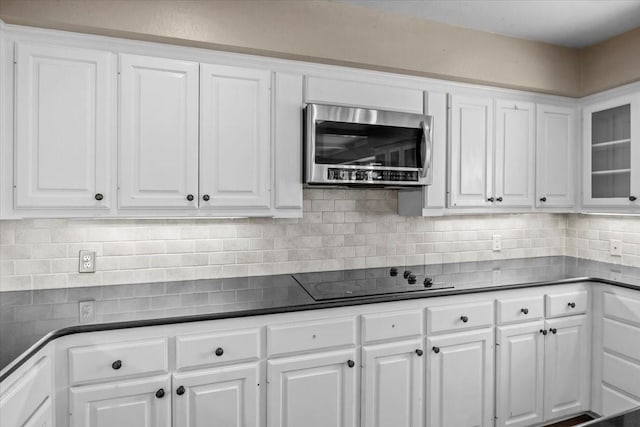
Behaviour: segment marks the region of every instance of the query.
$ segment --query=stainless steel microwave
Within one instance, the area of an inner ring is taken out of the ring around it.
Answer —
[[[432,156],[433,146],[432,117],[418,114],[318,104],[308,104],[304,110],[304,180],[306,185],[331,185],[399,187],[431,185],[432,181]]]

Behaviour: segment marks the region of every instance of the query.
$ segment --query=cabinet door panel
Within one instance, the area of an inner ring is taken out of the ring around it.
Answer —
[[[207,64],[201,64],[201,122],[200,171],[201,193],[210,197],[209,201],[201,200],[201,206],[207,208],[230,208],[237,207],[268,208],[270,204],[270,95],[271,75],[269,71]]]
[[[545,384],[544,388],[545,406],[545,421],[581,412],[589,409],[589,395],[590,379],[589,352],[586,316],[581,315],[546,321],[546,329],[550,331],[546,337],[545,348]],[[551,329],[558,330],[554,334]]]
[[[450,102],[451,111],[451,207],[466,207],[489,206],[487,199],[492,190],[493,150],[493,101],[489,98],[475,98],[453,95]]]
[[[494,372],[493,368],[494,360],[493,356],[494,346],[492,329],[483,329],[477,331],[456,333],[427,339],[427,423],[428,427],[492,426],[494,421],[494,407],[493,392]]]
[[[423,381],[424,359],[416,354],[416,350],[423,350],[423,340],[417,339],[402,342],[363,347],[363,382],[362,386],[363,394],[362,398],[363,406],[363,425],[367,426],[388,427],[417,427],[422,426],[423,407]]]
[[[123,54],[120,58],[121,77],[120,82],[120,121],[119,168],[120,172],[119,187],[119,207],[176,207],[197,208],[198,186],[198,63]],[[193,201],[186,200],[189,193],[195,197]]]
[[[574,161],[575,153],[574,129],[575,115],[574,109],[570,108],[547,105],[537,105],[537,129],[536,180],[536,207],[571,207],[575,204],[574,197],[574,191],[575,181],[574,177],[575,165]]]
[[[497,116],[496,121],[495,184],[495,197],[504,199],[495,205],[499,207],[524,207],[533,205],[533,163],[534,125],[534,105],[530,103],[502,101],[498,101],[496,105]]]
[[[544,336],[539,331],[544,328],[544,320],[519,325],[499,327],[497,331],[497,394],[497,426],[526,426],[543,422],[544,341]]]
[[[71,427],[169,427],[171,423],[171,405],[170,380],[168,375],[165,376],[78,387],[72,387],[70,391]],[[155,396],[159,389],[163,389],[164,393],[163,397]]]
[[[268,361],[268,424],[272,427],[354,427],[358,426],[357,407],[358,361],[356,357],[356,351],[352,349],[333,352],[291,357]],[[347,363],[348,359],[354,361],[355,365],[351,369]]]
[[[113,79],[111,53],[102,51],[65,47],[16,43],[16,117],[15,140],[16,153],[15,192],[15,207],[20,208],[86,208],[103,209],[109,207],[109,170],[112,141]],[[97,192],[106,196],[100,202],[94,198]]]
[[[32,415],[22,427],[53,427],[53,412],[52,407],[51,398],[49,398],[42,403],[42,405]]]
[[[259,364],[257,363],[231,366],[202,371],[174,375],[173,385],[174,386],[174,427],[203,427],[213,425],[217,425],[229,427],[256,427],[260,425],[260,383]],[[175,391],[182,386],[187,390],[181,395],[177,395]]]

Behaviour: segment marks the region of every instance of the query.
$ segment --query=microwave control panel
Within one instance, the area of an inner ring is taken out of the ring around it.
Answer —
[[[327,175],[328,180],[336,181],[351,182],[365,181],[372,182],[378,181],[393,182],[418,182],[418,172],[416,171],[373,170],[368,170],[329,168],[327,171],[328,177]]]

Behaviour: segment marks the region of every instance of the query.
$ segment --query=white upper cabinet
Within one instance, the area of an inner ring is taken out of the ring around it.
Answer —
[[[575,122],[575,112],[573,108],[538,104],[537,109],[536,170],[536,207],[571,208],[575,203],[574,189],[575,159],[576,155],[574,130]]]
[[[495,189],[492,195],[495,199],[496,207],[529,207],[533,206],[534,188],[534,146],[535,124],[535,105],[531,103],[497,100],[496,105],[496,133],[495,156]]]
[[[119,207],[180,208],[197,208],[198,189],[198,63],[168,59],[122,54],[120,58],[120,104],[119,169]]]
[[[583,205],[592,206],[640,208],[640,93],[633,94],[585,106],[583,112]]]
[[[492,178],[494,141],[493,134],[493,100],[489,98],[479,98],[456,95],[451,95],[450,99],[451,117],[451,157],[450,180],[451,184],[450,207],[474,207],[491,206],[490,196],[493,186]]]
[[[204,208],[270,208],[270,143],[271,139],[270,110],[271,72],[264,70],[207,64],[201,64],[200,77],[200,206]]]
[[[51,45],[19,42],[15,46],[15,180],[14,207],[18,209],[25,208],[54,208],[107,209],[112,198],[109,168],[113,141],[112,122],[113,91],[115,76],[112,67],[112,56],[109,52]]]

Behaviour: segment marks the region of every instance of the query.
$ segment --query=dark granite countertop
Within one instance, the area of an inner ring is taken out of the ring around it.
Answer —
[[[580,427],[628,427],[636,427],[640,426],[640,407],[638,407],[625,412],[594,420],[580,425]]]
[[[0,382],[24,361],[48,342],[58,337],[75,333],[267,314],[410,299],[433,297],[587,281],[603,282],[640,290],[640,268],[617,265],[566,257],[541,257],[495,261],[472,262],[406,267],[425,269],[436,283],[453,284],[452,289],[384,295],[318,302],[311,298],[291,275],[281,275],[155,283],[8,292],[0,292]],[[80,324],[78,301],[95,300],[95,322]]]

